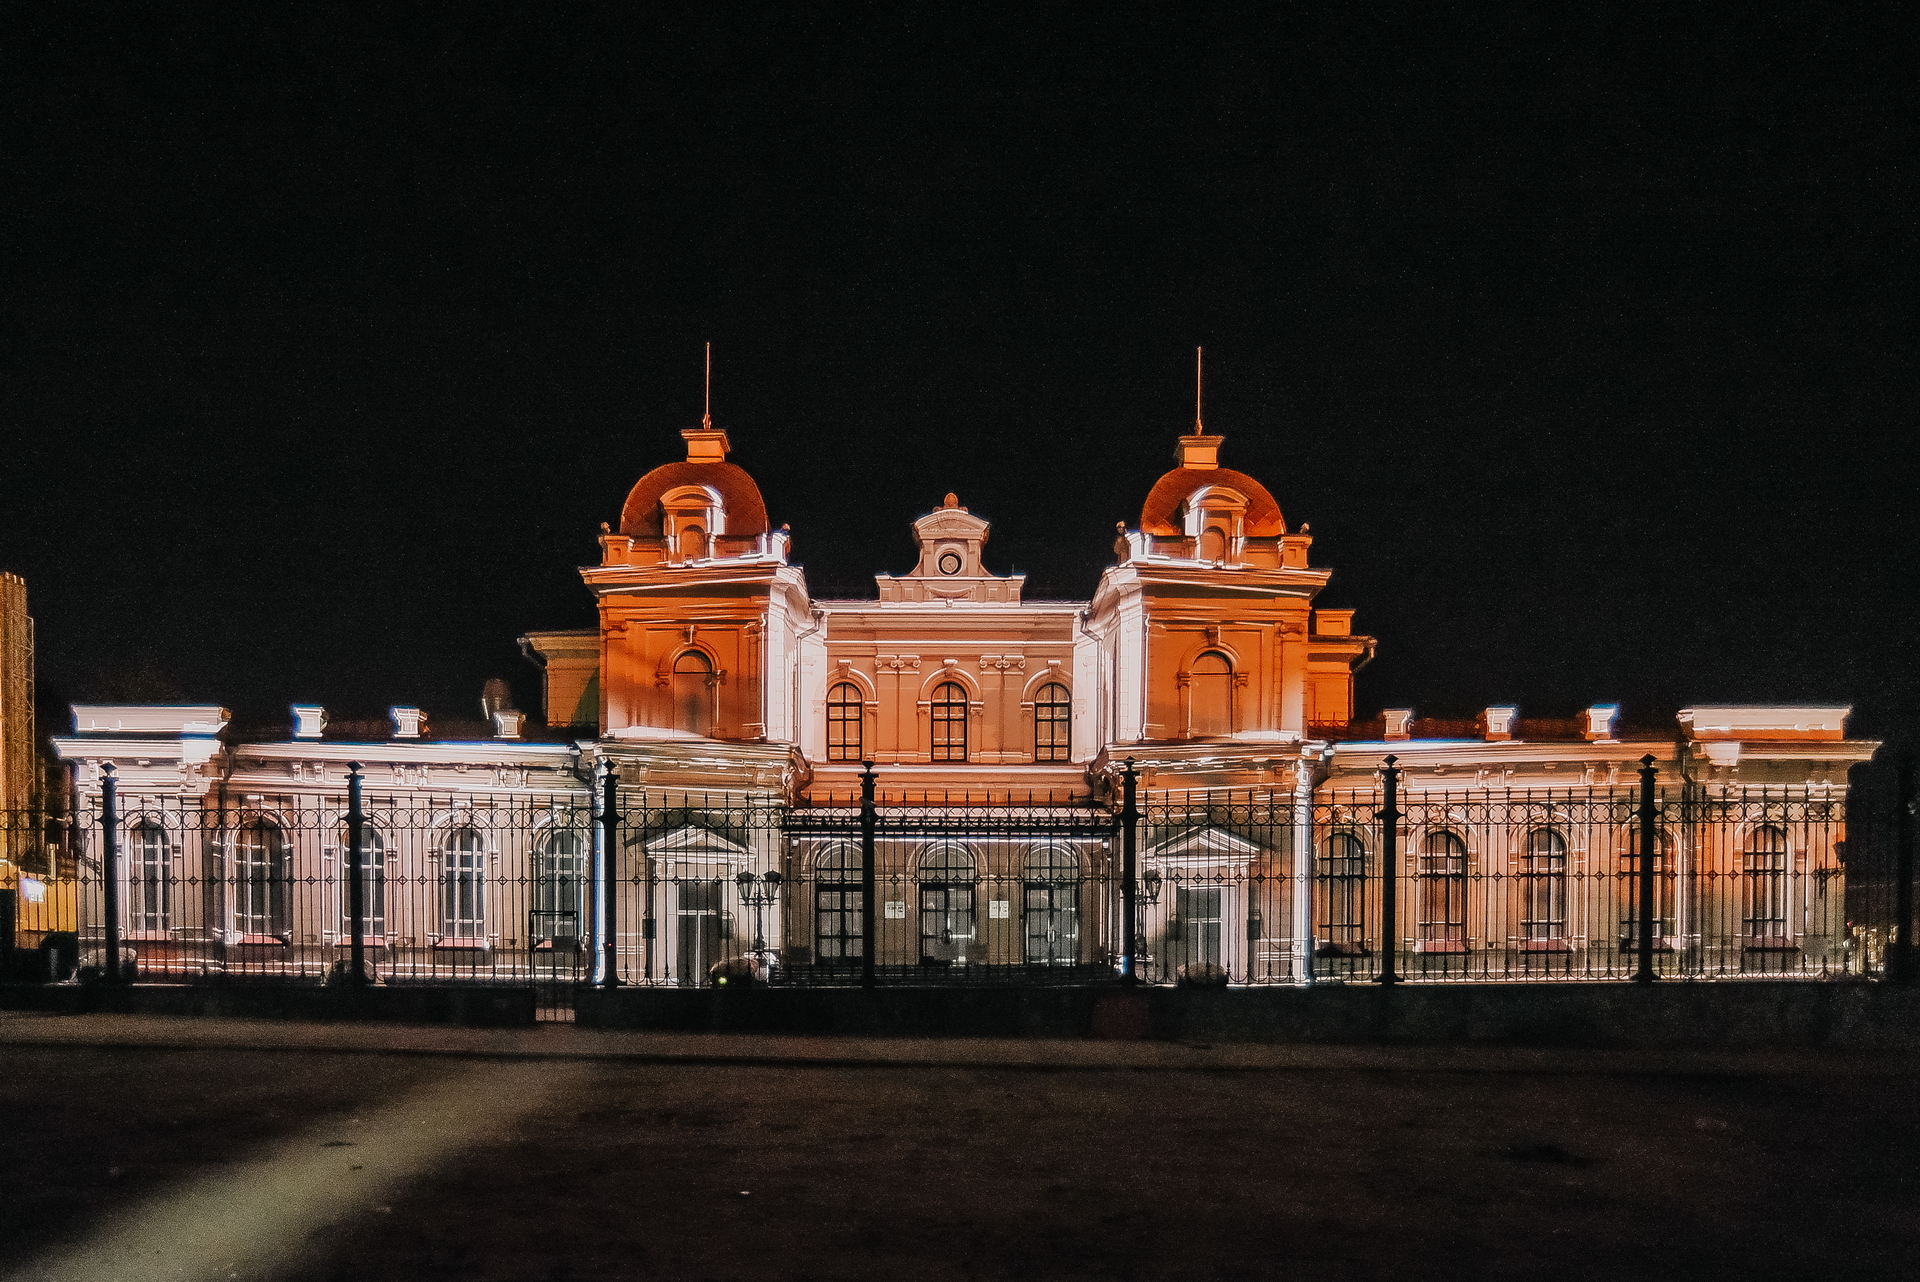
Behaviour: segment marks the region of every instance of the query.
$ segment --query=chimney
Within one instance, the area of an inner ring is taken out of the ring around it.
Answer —
[[[1414,709],[1387,709],[1382,712],[1385,727],[1384,738],[1388,740],[1406,740],[1410,738],[1410,723],[1414,716]]]
[[[319,740],[322,736],[322,732],[327,720],[324,708],[318,705],[290,705],[293,718],[293,737],[297,740]]]
[[[1586,725],[1584,735],[1588,741],[1612,741],[1614,737],[1614,725],[1619,713],[1619,705],[1595,705],[1588,708],[1585,712]]]
[[[426,715],[421,708],[407,706],[395,706],[390,709],[390,715],[395,727],[394,739],[421,739],[426,731]]]
[[[1484,736],[1487,741],[1506,741],[1512,739],[1512,729],[1519,710],[1514,706],[1488,706],[1483,713]]]

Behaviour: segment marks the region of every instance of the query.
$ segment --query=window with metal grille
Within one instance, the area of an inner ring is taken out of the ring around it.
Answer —
[[[975,862],[972,854],[963,847],[952,843],[936,846],[923,856],[920,867],[920,909],[921,963],[935,965],[967,962],[975,936]]]
[[[1638,926],[1641,873],[1638,848],[1640,835],[1637,825],[1629,833],[1629,846],[1621,861],[1621,882],[1619,898],[1621,909],[1619,937],[1621,949],[1638,948]],[[1654,850],[1654,925],[1652,935],[1656,945],[1674,934],[1674,887],[1668,855],[1668,843],[1665,834],[1656,832]]]
[[[234,906],[235,928],[243,935],[284,937],[289,927],[289,877],[287,844],[279,826],[263,818],[246,821],[237,833],[234,848]]]
[[[932,733],[931,760],[938,762],[965,762],[968,758],[968,699],[964,687],[955,682],[945,682],[936,688],[930,705]]]
[[[443,846],[441,880],[441,927],[444,938],[466,940],[483,940],[487,932],[485,894],[486,851],[483,836],[473,828],[462,827],[449,834]]]
[[[1324,944],[1340,947],[1358,947],[1364,940],[1365,874],[1365,850],[1358,838],[1348,833],[1334,833],[1328,837],[1323,851],[1319,898],[1320,906],[1319,937]]]
[[[386,843],[382,833],[370,823],[362,823],[361,874],[363,901],[362,935],[365,939],[383,940],[386,933]],[[350,935],[352,930],[350,887],[348,860],[350,834],[343,830],[340,836],[339,854],[340,884],[340,918],[343,935]]]
[[[1080,882],[1080,861],[1073,851],[1066,846],[1047,845],[1030,850],[1024,861],[1024,917],[1027,963],[1043,965],[1067,965],[1078,960],[1078,905]]]
[[[815,955],[818,962],[826,963],[859,960],[864,956],[864,923],[861,849],[850,844],[843,843],[829,846],[815,860]]]
[[[1751,940],[1762,943],[1784,941],[1789,935],[1787,906],[1789,851],[1786,831],[1774,825],[1763,825],[1752,830],[1747,837],[1743,859],[1743,931]]]
[[[1048,683],[1038,691],[1034,705],[1035,761],[1069,761],[1070,755],[1071,700],[1067,688],[1059,683]]]
[[[1440,829],[1426,834],[1418,859],[1419,895],[1419,938],[1426,942],[1464,942],[1466,938],[1466,847],[1458,834]]]
[[[578,941],[584,932],[585,855],[580,833],[569,829],[553,829],[543,835],[536,853],[531,935],[535,942]]]
[[[164,933],[171,929],[171,848],[166,832],[157,822],[141,821],[134,825],[129,835],[129,871],[130,888],[128,922],[129,929],[145,933]]]
[[[832,686],[827,701],[827,758],[832,761],[862,761],[862,746],[863,703],[859,688],[852,683],[844,682]]]
[[[1523,904],[1522,935],[1525,940],[1558,940],[1566,937],[1567,895],[1567,861],[1565,840],[1556,830],[1541,828],[1529,832],[1521,870],[1521,889]]]

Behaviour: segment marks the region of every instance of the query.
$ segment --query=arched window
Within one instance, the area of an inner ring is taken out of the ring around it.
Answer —
[[[1078,904],[1081,875],[1079,859],[1069,847],[1049,845],[1033,848],[1024,859],[1024,916],[1026,940],[1026,959],[1029,964],[1068,965],[1077,962],[1079,953]]]
[[[815,953],[817,961],[827,964],[857,961],[864,956],[864,924],[861,849],[849,843],[837,843],[822,850],[815,860]]]
[[[1358,838],[1349,833],[1336,832],[1327,838],[1322,860],[1320,895],[1319,950],[1327,955],[1360,955],[1364,950],[1365,881],[1365,850]]]
[[[1227,545],[1225,536],[1218,526],[1208,525],[1198,538],[1197,559],[1211,563],[1225,560]]]
[[[1785,830],[1773,825],[1762,825],[1748,833],[1743,859],[1743,930],[1752,942],[1763,944],[1784,941],[1788,936],[1787,888],[1789,847]]]
[[[1465,909],[1466,891],[1466,848],[1460,837],[1452,831],[1431,831],[1425,836],[1418,859],[1419,893],[1419,939],[1422,944],[1464,944],[1466,937]]]
[[[386,934],[386,844],[381,832],[371,824],[363,822],[361,833],[361,872],[363,903],[362,933],[365,939],[382,943]],[[352,932],[350,871],[349,866],[350,834],[344,830],[340,834],[339,856],[340,886],[340,917],[343,936],[350,937]]]
[[[163,827],[149,819],[135,823],[129,835],[129,879],[128,928],[136,932],[163,933],[171,929],[171,890],[172,882],[169,841]]]
[[[944,682],[935,689],[931,705],[932,740],[931,760],[938,762],[965,762],[968,758],[968,700],[965,688],[956,682]]]
[[[681,526],[679,533],[679,555],[681,560],[688,561],[706,558],[707,552],[707,537],[705,529],[697,524],[688,523]]]
[[[1189,726],[1191,735],[1197,737],[1226,736],[1232,733],[1232,666],[1226,655],[1216,651],[1206,651],[1194,659],[1189,678]]]
[[[1566,937],[1567,915],[1567,861],[1565,840],[1556,830],[1538,827],[1529,833],[1521,873],[1521,887],[1523,904],[1522,941],[1562,940]]]
[[[243,935],[282,938],[289,930],[289,889],[288,850],[280,826],[262,818],[246,821],[236,835],[234,850],[234,927]]]
[[[534,893],[530,937],[537,943],[577,942],[584,934],[585,855],[581,835],[572,829],[553,828],[543,836],[536,851]]]
[[[829,761],[861,761],[862,757],[863,702],[859,688],[851,682],[840,682],[830,689],[827,702],[827,756]]]
[[[974,911],[975,865],[972,854],[957,844],[946,843],[932,848],[923,856],[920,867],[920,914],[921,962],[925,965],[965,964],[976,934]]]
[[[1071,698],[1067,687],[1058,683],[1047,683],[1037,693],[1034,706],[1035,761],[1070,761]]]
[[[705,655],[698,650],[689,650],[675,658],[672,674],[672,691],[674,710],[674,728],[704,736],[711,736],[713,719],[713,698],[712,667]]]
[[[441,894],[441,927],[443,938],[464,941],[480,941],[486,939],[486,851],[482,834],[471,827],[460,827],[448,834],[442,849]]]
[[[1619,901],[1622,908],[1619,937],[1621,950],[1638,949],[1638,925],[1641,872],[1638,849],[1640,838],[1639,828],[1636,823],[1630,831],[1628,848],[1621,862]],[[1654,836],[1654,919],[1652,937],[1656,949],[1675,934],[1674,911],[1674,888],[1667,837],[1657,830]]]

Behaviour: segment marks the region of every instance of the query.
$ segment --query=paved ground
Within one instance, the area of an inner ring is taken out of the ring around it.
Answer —
[[[926,1042],[602,1034],[560,1026],[507,1032],[0,1013],[6,1188],[0,1207],[0,1268],[10,1278],[582,1279],[587,1278],[1537,1278],[1912,1276],[1920,1269],[1920,1059],[1900,1058],[959,1041]]]

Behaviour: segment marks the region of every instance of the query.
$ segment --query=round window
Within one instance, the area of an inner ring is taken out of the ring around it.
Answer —
[[[938,558],[938,568],[942,574],[951,575],[958,573],[962,565],[961,557],[956,553],[947,551]]]

